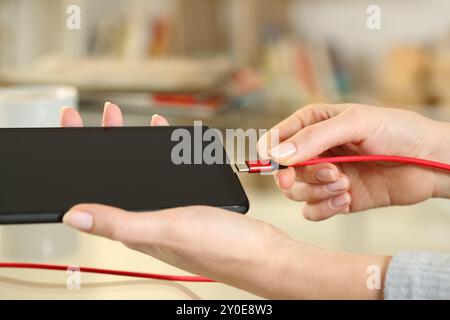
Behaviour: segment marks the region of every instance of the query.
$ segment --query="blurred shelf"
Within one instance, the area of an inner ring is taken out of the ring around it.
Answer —
[[[209,90],[220,85],[227,80],[233,70],[232,62],[227,57],[217,57],[196,59],[180,58],[158,58],[146,60],[122,60],[107,58],[72,59],[61,57],[49,57],[36,61],[33,65],[26,68],[20,68],[5,70],[0,74],[0,79],[4,82],[13,84],[48,83],[61,83],[74,86],[80,90],[91,91],[127,91],[178,92],[193,92]]]

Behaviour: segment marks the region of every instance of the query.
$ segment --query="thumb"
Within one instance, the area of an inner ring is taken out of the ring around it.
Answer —
[[[132,243],[152,243],[162,238],[160,236],[164,231],[167,226],[167,220],[161,212],[136,213],[126,211],[121,209],[99,204],[80,204],[71,208],[63,217],[63,223],[74,228],[90,234],[96,235],[123,242]]]
[[[271,158],[283,165],[292,165],[296,163],[308,160],[319,156],[324,152],[334,147],[348,143],[357,143],[363,140],[368,136],[369,126],[360,119],[349,113],[344,112],[334,117],[303,128],[294,135],[269,151]]]

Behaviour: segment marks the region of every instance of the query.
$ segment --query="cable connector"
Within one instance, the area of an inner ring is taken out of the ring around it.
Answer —
[[[243,163],[239,163],[235,164],[235,166],[238,172],[256,173],[267,172],[277,171],[277,170],[286,168],[286,166],[279,165],[279,164],[270,160],[248,160]]]

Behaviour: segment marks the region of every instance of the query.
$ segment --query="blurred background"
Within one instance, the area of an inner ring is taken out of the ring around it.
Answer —
[[[57,126],[57,109],[64,103],[78,107],[87,125],[99,125],[103,103],[109,101],[119,104],[125,113],[125,125],[147,125],[153,112],[167,116],[173,124],[192,124],[195,119],[216,128],[268,128],[304,105],[319,102],[334,103],[351,102],[410,109],[436,119],[450,122],[450,3],[446,0],[194,0],[63,0],[0,0],[0,125],[5,126]],[[307,222],[301,216],[301,205],[283,198],[270,177],[242,176],[241,180],[249,196],[251,207],[249,215],[277,225],[299,240],[335,250],[387,254],[407,249],[446,251],[450,249],[450,202],[436,199],[415,206],[386,208],[316,223]],[[183,272],[106,240],[76,234],[61,225],[46,226],[0,226],[0,260],[40,261],[167,273]],[[0,270],[0,298],[30,297],[43,298],[247,298],[253,295],[219,284],[199,284],[179,285],[84,275],[87,283],[81,290],[71,291],[65,287],[65,274],[36,271]],[[371,30],[366,23],[371,14],[366,11],[371,4],[380,7],[380,28]],[[10,109],[18,100],[25,109]]]

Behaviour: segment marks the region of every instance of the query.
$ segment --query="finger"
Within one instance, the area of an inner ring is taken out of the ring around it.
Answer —
[[[64,215],[63,220],[65,224],[82,231],[92,234],[127,243],[158,243],[167,228],[168,220],[164,218],[164,213],[160,212],[142,213],[135,213],[104,205],[94,204],[80,204],[73,207]]]
[[[279,188],[283,190],[289,189],[294,185],[295,181],[295,170],[292,168],[286,168],[275,173],[275,180]]]
[[[316,202],[320,200],[328,199],[344,193],[348,191],[350,186],[350,181],[346,176],[342,176],[335,182],[327,184],[312,184],[300,182],[295,182],[293,186],[289,189],[283,190],[284,195],[288,198],[295,201],[301,201]]]
[[[328,163],[319,164],[303,167],[298,167],[294,168],[296,176],[296,180],[302,182],[315,184],[319,184],[335,182],[339,179],[340,175],[340,171],[334,164]]]
[[[154,114],[151,119],[151,126],[169,126],[169,122],[166,119],[166,118],[157,114]]]
[[[257,150],[262,158],[269,158],[269,150],[276,146],[281,142],[291,137],[304,128],[313,124],[332,118],[345,110],[348,106],[343,104],[339,105],[317,104],[313,104],[304,107],[276,125],[260,138],[257,145]]]
[[[283,165],[289,165],[317,157],[324,152],[331,148],[348,143],[358,143],[365,139],[371,133],[368,124],[361,117],[357,116],[355,112],[349,113],[345,112],[332,118],[306,127],[298,132],[293,136],[269,151],[270,154],[273,159]]]
[[[117,105],[110,102],[105,102],[103,113],[102,122],[102,126],[105,127],[111,127],[122,126],[123,124],[123,118],[122,113],[120,109]]]
[[[82,127],[83,125],[82,119],[78,111],[73,108],[67,107],[62,107],[60,113],[60,126],[63,127]]]
[[[315,221],[319,221],[327,219],[337,214],[342,213],[349,212],[349,207],[351,203],[351,194],[347,192],[336,196],[332,198],[316,202],[307,202],[303,209],[303,213],[304,217],[308,220]]]
[[[276,181],[278,186],[282,189],[288,189],[292,187],[295,181],[303,182],[307,183],[320,184],[336,182],[341,175],[340,170],[334,165],[329,163],[320,164],[311,166],[294,168],[292,167],[280,170],[275,174]]]

